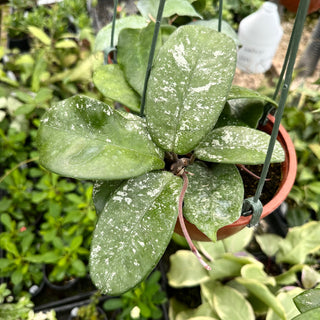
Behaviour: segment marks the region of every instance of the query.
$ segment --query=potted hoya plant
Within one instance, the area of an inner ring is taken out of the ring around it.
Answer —
[[[270,136],[257,128],[266,103],[276,106],[275,101],[248,89],[232,86],[236,63],[236,42],[224,33],[216,31],[211,26],[194,23],[178,27],[165,24],[161,25],[156,45],[154,41],[155,56],[146,88],[141,81],[146,73],[155,24],[144,20],[144,24],[122,29],[117,40],[117,63],[104,65],[97,69],[94,75],[94,83],[109,103],[79,95],[54,104],[43,116],[38,133],[38,146],[41,164],[49,170],[64,176],[94,181],[93,199],[99,218],[93,234],[90,257],[90,275],[96,286],[104,293],[118,295],[137,285],[152,271],[164,252],[172,236],[178,218],[183,233],[201,263],[209,268],[192,243],[185,220],[194,225],[209,239],[216,241],[219,228],[232,224],[240,218],[245,195],[243,182],[236,164],[247,165],[264,164]],[[272,162],[283,163],[289,155],[278,140],[271,158]],[[117,102],[116,109],[111,101]]]

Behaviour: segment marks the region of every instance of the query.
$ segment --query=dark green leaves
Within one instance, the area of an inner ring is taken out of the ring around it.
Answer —
[[[189,221],[194,224],[205,234],[214,241],[216,240],[216,233],[218,229],[237,220],[240,216],[241,212],[244,192],[242,180],[237,168],[233,165],[218,164],[209,169],[205,164],[199,163],[195,163],[187,168],[193,175],[189,177],[189,186],[184,201],[184,214]]]
[[[91,276],[96,286],[105,293],[115,295],[126,291],[138,284],[152,269],[161,257],[171,238],[178,214],[178,198],[181,190],[182,180],[168,172],[152,172],[129,180],[121,185],[111,196],[99,218],[93,237],[90,264],[90,270]]]
[[[119,36],[118,51],[118,62],[123,69],[127,80],[135,91],[142,95],[143,88],[149,56],[155,25],[154,23],[150,23],[146,28],[140,29],[126,29],[122,30]],[[157,54],[162,43],[162,33],[174,32],[175,27],[166,26],[160,29],[155,54]]]
[[[174,152],[178,154],[184,154],[194,149],[215,124],[223,108],[234,75],[236,56],[235,42],[227,36],[202,26],[183,26],[173,33],[160,50],[151,73],[148,86],[146,105],[146,115],[149,131],[155,143],[165,150]],[[201,49],[201,55],[197,54]]]
[[[41,164],[48,169],[59,174],[75,178],[92,179],[123,179],[142,174],[151,170],[164,168],[161,152],[152,142],[145,128],[144,120],[131,114],[118,112],[107,105],[97,100],[82,96],[75,96],[59,103],[54,106],[44,115],[38,134],[38,145]]]
[[[251,128],[236,126],[226,126],[214,130],[207,136],[205,140],[200,143],[195,152],[197,157],[202,160],[211,162],[228,163],[253,164],[262,164],[264,163],[270,138],[268,134]],[[271,161],[274,162],[280,162],[284,161],[284,152],[279,142],[277,140],[276,142]]]

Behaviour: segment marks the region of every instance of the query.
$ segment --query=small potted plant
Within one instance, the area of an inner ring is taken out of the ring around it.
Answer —
[[[104,293],[116,295],[126,291],[135,286],[149,274],[160,259],[170,240],[178,218],[190,246],[202,264],[209,267],[194,247],[185,226],[184,217],[215,242],[218,229],[240,219],[244,195],[243,181],[235,164],[264,164],[270,138],[268,134],[256,129],[263,112],[265,102],[277,104],[272,100],[248,89],[232,86],[236,63],[236,42],[228,36],[209,27],[195,24],[178,27],[163,25],[156,47],[156,53],[146,93],[139,80],[146,69],[146,59],[151,45],[154,23],[150,22],[145,26],[134,29],[123,29],[119,35],[117,55],[119,64],[106,65],[97,70],[94,79],[96,85],[107,98],[121,103],[132,110],[131,114],[101,101],[84,96],[76,96],[60,102],[50,108],[43,117],[38,134],[38,145],[41,164],[49,170],[65,176],[96,181],[93,196],[99,219],[93,234],[90,257],[90,275],[96,286]],[[271,162],[284,162],[286,154],[280,143],[276,142]],[[145,99],[145,107],[138,116],[140,101]]]

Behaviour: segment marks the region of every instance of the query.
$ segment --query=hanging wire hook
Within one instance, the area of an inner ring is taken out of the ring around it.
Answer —
[[[289,90],[290,83],[291,83],[294,66],[301,37],[310,1],[310,0],[303,1],[300,1],[298,10],[285,59],[277,87],[274,96],[275,99],[280,89],[285,74],[285,78],[280,95],[279,104],[275,117],[275,121],[273,127],[265,161],[262,169],[261,178],[259,181],[254,198],[245,199],[243,209],[242,215],[248,215],[248,211],[252,211],[252,217],[249,226],[253,226],[259,223],[262,212],[259,198],[260,198],[266,179],[270,164],[273,151],[278,134],[281,120]]]

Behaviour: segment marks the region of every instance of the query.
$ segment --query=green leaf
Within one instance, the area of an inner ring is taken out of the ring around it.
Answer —
[[[301,280],[302,284],[305,289],[310,289],[316,286],[320,281],[320,273],[307,265],[305,265],[302,270],[301,276]]]
[[[215,242],[218,229],[235,221],[240,217],[243,202],[244,192],[242,179],[237,168],[233,165],[216,165],[211,168],[200,162],[197,162],[192,165],[188,166],[188,170],[193,174],[189,178],[189,184],[184,201],[184,214],[188,221],[196,225],[198,229],[202,231],[207,236]]]
[[[149,136],[143,119],[132,114],[117,111],[97,100],[83,96],[74,96],[55,105],[47,111],[42,119],[38,134],[38,146],[41,164],[49,170],[65,176],[84,179],[111,179],[123,179],[140,175],[151,170],[162,169],[164,165],[162,152],[154,145]]]
[[[282,262],[293,264],[304,263],[308,254],[318,251],[320,248],[320,222],[314,221],[309,222],[303,225],[303,226],[291,228],[288,233],[285,239],[283,239],[279,245],[280,249],[276,255],[276,259],[277,263]]]
[[[308,311],[305,313],[299,315],[293,318],[292,320],[319,320],[320,308],[320,307],[318,308],[312,309]]]
[[[209,275],[207,271],[203,267],[193,253],[189,250],[180,250],[170,256],[170,269],[167,275],[170,286],[178,288],[183,287],[189,287],[198,285],[209,280]]]
[[[121,184],[124,180],[116,180],[104,181],[100,180],[102,181],[96,181],[94,184],[93,188],[92,197],[95,208],[98,215],[101,213],[110,197],[114,192]]]
[[[93,79],[94,83],[97,88],[104,96],[113,100],[119,102],[130,109],[135,112],[139,112],[140,108],[140,98],[138,94],[131,88],[126,80],[123,72],[119,65],[115,64],[108,64],[100,67],[94,72]]]
[[[123,308],[123,304],[122,299],[118,298],[107,299],[103,304],[103,309],[107,311],[115,310],[118,309]]]
[[[184,16],[188,16],[201,18],[201,15],[198,14],[188,0],[167,0],[165,3],[164,9],[162,17],[166,18],[170,17],[174,15]],[[156,19],[160,0],[138,0],[137,6],[140,12],[146,19],[150,19],[150,16]]]
[[[13,231],[12,228],[12,220],[9,214],[5,213],[1,213],[0,218],[0,222],[5,226],[8,231]]]
[[[148,84],[145,111],[149,131],[156,144],[168,151],[172,151],[178,154],[185,154],[193,150],[204,137],[214,126],[224,106],[233,77],[235,69],[236,55],[235,43],[225,35],[205,27],[197,26],[184,26],[177,29],[169,38],[161,48],[155,61]],[[201,56],[195,53],[201,51]]]
[[[263,164],[265,160],[270,138],[271,136],[261,131],[246,127],[232,126],[226,126],[214,130],[207,136],[205,140],[200,143],[195,152],[196,156],[201,160],[212,162],[227,163],[254,164]],[[271,162],[282,162],[285,158],[285,154],[283,149],[277,140],[272,155]]]
[[[297,273],[301,271],[303,269],[304,265],[302,264],[299,264],[295,265],[288,270],[284,272],[279,275],[275,276],[275,277],[277,284],[284,285],[288,285],[296,283],[298,281],[297,277]]]
[[[309,144],[308,146],[320,161],[320,144],[312,143],[313,144]]]
[[[11,260],[4,258],[0,258],[0,269],[3,271],[12,264],[12,260]]]
[[[105,293],[116,295],[124,292],[135,286],[149,274],[161,257],[171,238],[178,215],[178,200],[182,185],[182,180],[166,171],[152,172],[129,180],[123,183],[110,198],[100,216],[93,236],[90,257],[90,273],[95,285]]]
[[[119,35],[117,60],[120,66],[123,68],[125,76],[128,82],[135,91],[142,95],[146,73],[150,51],[153,37],[155,24],[151,22],[147,27],[140,29],[123,29]],[[155,56],[156,56],[161,45],[161,28],[157,40],[157,44],[155,50]]]
[[[64,39],[66,40],[62,40],[58,41],[55,45],[55,48],[65,49],[72,48],[77,48],[77,46],[76,42],[70,39]]]
[[[299,314],[299,312],[295,305],[292,298],[303,291],[301,288],[297,287],[297,288],[292,289],[289,291],[280,292],[277,296],[277,300],[281,303],[285,311],[286,317],[287,320],[291,319]],[[280,320],[281,318],[271,309],[269,309],[267,315],[266,320]]]
[[[80,247],[83,241],[83,237],[81,235],[77,235],[79,236],[74,237],[71,242],[69,247],[71,251],[73,251]]]
[[[72,261],[72,267],[76,273],[76,274],[78,277],[82,277],[86,275],[87,270],[86,266],[83,261],[79,259],[76,259]]]
[[[51,44],[51,40],[49,36],[41,29],[34,26],[28,26],[28,29],[30,33],[44,44],[48,46]]]
[[[240,40],[239,42],[237,34],[235,31],[229,23],[223,20],[222,21],[221,28],[221,32],[222,32],[231,38],[235,41],[236,45],[238,45],[240,44]],[[212,19],[210,20],[199,20],[193,21],[188,24],[192,25],[201,25],[215,30],[218,31],[219,19]]]
[[[282,240],[283,238],[277,235],[273,234],[263,234],[261,235],[255,235],[255,238],[261,249],[268,257],[270,257],[274,256],[279,249],[279,244]]]
[[[229,237],[223,240],[222,240],[224,244],[224,248],[226,248],[226,252],[233,253],[235,253],[240,252],[245,250],[246,246],[250,244],[254,232],[254,228],[245,228],[240,231]]]
[[[274,310],[274,311],[281,319],[286,320],[286,318],[284,310],[281,304],[265,285],[254,279],[240,278],[236,278],[236,281],[243,285],[248,291]]]
[[[234,85],[233,85],[230,90],[227,100],[229,101],[233,100],[244,99],[255,100],[262,101],[264,104],[268,102],[269,103],[276,107],[278,106],[277,102],[267,96],[260,93],[256,91],[246,88]]]
[[[254,279],[264,284],[275,286],[276,282],[274,278],[267,275],[263,269],[264,269],[264,265],[260,264],[246,264],[248,265],[244,265],[241,269],[241,274],[243,278]]]
[[[132,16],[127,16],[120,19],[116,19],[115,25],[114,38],[114,48],[118,42],[118,37],[121,30],[125,28],[132,28],[137,29],[145,27],[148,24],[147,19],[149,20],[149,17],[146,19],[143,17],[136,15],[130,15]],[[95,40],[94,47],[94,52],[107,50],[105,51],[111,50],[111,37],[112,23],[110,23],[101,29],[98,33]]]
[[[11,275],[11,280],[14,285],[17,285],[21,283],[23,279],[23,275],[20,269],[16,269]]]
[[[221,319],[222,320],[244,320],[242,319],[250,320],[250,319],[254,320],[255,316],[252,308],[248,301],[244,297],[243,295],[236,290],[230,287],[217,284],[214,291],[213,299],[213,303],[216,311]]]
[[[319,308],[320,308],[320,291],[319,287],[314,289],[310,289],[303,292],[296,296],[293,300],[296,306],[301,313],[304,313],[312,309]]]

